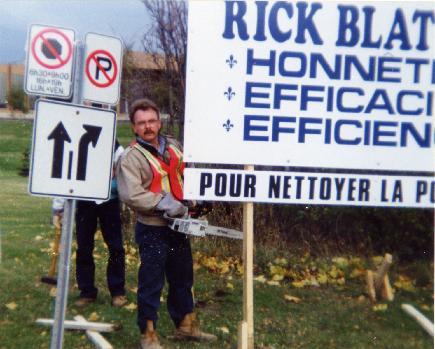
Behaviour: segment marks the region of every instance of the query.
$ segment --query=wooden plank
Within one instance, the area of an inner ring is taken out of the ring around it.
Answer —
[[[254,310],[253,287],[253,260],[254,238],[253,236],[254,210],[253,202],[247,202],[243,204],[243,227],[244,237],[243,241],[244,271],[244,283],[243,294],[244,302],[243,306],[244,314],[244,321],[247,325],[247,349],[254,349],[254,322],[253,318]],[[246,165],[244,170],[251,171],[255,170],[253,165]]]
[[[68,320],[64,320],[64,328],[72,330],[89,330],[101,332],[112,332],[119,327],[113,324],[94,322],[86,322],[88,321],[83,322]],[[37,319],[35,323],[46,326],[53,326],[53,319]]]
[[[113,346],[98,332],[90,330],[86,330],[86,332],[85,332],[87,336],[92,342],[96,347],[98,349],[113,349]],[[88,321],[83,317],[79,315],[78,315],[73,318],[77,321],[86,323]]]
[[[369,270],[368,269],[366,273],[367,291],[368,295],[372,302],[375,302],[376,300],[376,294],[375,290],[374,283],[373,271]]]
[[[246,322],[245,321],[241,321],[239,324],[238,329],[238,344],[237,349],[248,349],[248,327]]]
[[[429,333],[433,338],[434,334],[434,324],[415,308],[412,305],[408,304],[402,304],[401,306],[403,310],[416,320],[424,329],[427,333]]]
[[[392,255],[387,253],[384,257],[383,261],[376,274],[374,278],[374,282],[376,291],[379,293],[381,290],[384,284],[384,277],[386,276],[389,269],[392,263]]]
[[[393,301],[394,299],[394,294],[393,289],[391,286],[388,275],[385,275],[384,277],[384,281],[383,286],[381,292],[382,297],[387,300],[389,301]]]

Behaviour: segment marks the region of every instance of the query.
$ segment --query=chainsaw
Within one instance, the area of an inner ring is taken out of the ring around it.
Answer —
[[[164,218],[169,222],[168,226],[173,230],[181,233],[199,237],[204,237],[209,235],[243,240],[243,232],[233,229],[220,227],[209,225],[207,220],[203,219],[196,219],[189,216],[186,218],[174,218],[170,217],[166,214],[164,214]]]

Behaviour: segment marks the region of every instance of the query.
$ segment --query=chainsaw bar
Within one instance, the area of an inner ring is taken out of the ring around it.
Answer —
[[[164,218],[168,220],[169,222],[168,226],[173,230],[182,233],[195,236],[202,237],[209,235],[243,240],[243,232],[233,229],[209,225],[207,220],[202,219],[184,218],[171,218],[165,214]]]

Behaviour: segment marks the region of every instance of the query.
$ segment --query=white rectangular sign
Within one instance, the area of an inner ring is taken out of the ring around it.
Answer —
[[[86,45],[84,64],[83,81],[83,99],[99,103],[114,105],[118,103],[120,91],[122,66],[122,42],[120,38],[92,33],[87,33],[85,41]]]
[[[72,83],[73,79],[75,34],[74,30],[57,27],[50,27],[36,24],[30,26],[27,41],[26,64],[24,88],[27,94],[53,97],[67,99],[71,97],[73,89]]]
[[[185,168],[184,198],[191,200],[230,201],[290,204],[306,204],[364,206],[408,207],[429,208],[435,208],[435,177],[413,176],[353,174],[300,172],[255,171]]]
[[[113,111],[57,102],[42,100],[38,100],[36,104],[36,114],[34,124],[33,136],[32,159],[30,172],[29,191],[32,195],[53,196],[59,196],[67,198],[79,198],[85,200],[105,200],[109,199],[112,170],[112,158],[116,128],[116,113]]]
[[[435,81],[434,2],[405,1],[401,2],[363,1],[297,1],[190,1],[189,16],[185,132],[185,159],[189,162],[233,164],[249,164],[312,167],[433,172],[435,163],[434,142],[434,85]]]

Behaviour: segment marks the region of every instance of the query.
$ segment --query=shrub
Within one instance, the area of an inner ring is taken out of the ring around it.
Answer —
[[[13,88],[9,91],[8,98],[8,103],[12,108],[14,110],[20,110],[25,113],[29,112],[28,111],[27,104],[26,106],[25,99],[25,94],[23,90],[19,88]]]
[[[27,177],[29,175],[30,159],[30,148],[26,148],[22,154],[22,163],[20,168],[19,169],[18,174],[23,177]]]

